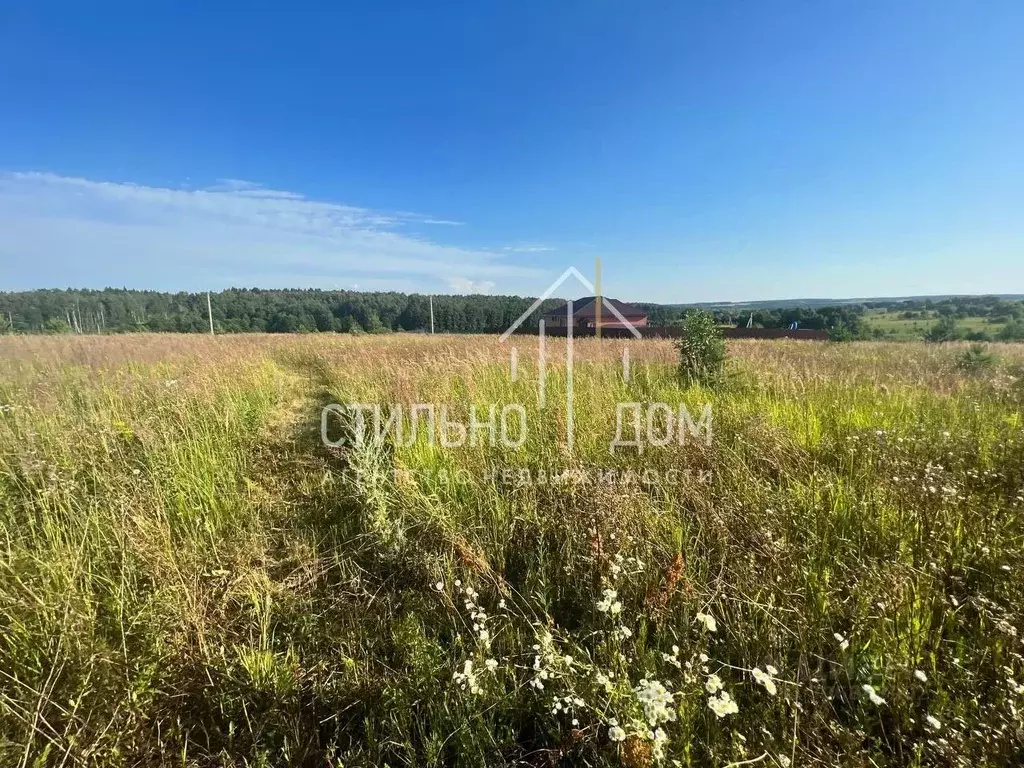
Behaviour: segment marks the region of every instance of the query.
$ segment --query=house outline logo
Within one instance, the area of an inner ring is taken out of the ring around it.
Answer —
[[[499,338],[500,343],[505,343],[536,310],[570,277],[575,277],[598,302],[597,313],[600,318],[601,308],[605,307],[634,338],[642,339],[643,335],[600,290],[600,260],[595,260],[596,288],[574,265],[566,269],[512,324]],[[574,346],[574,302],[570,299],[566,305],[566,443],[568,453],[572,455],[574,444],[574,383],[573,378]],[[538,327],[538,406],[543,411],[547,404],[546,382],[546,344],[545,321],[542,315]],[[518,349],[513,345],[510,354],[510,371],[512,380],[516,382],[518,374]],[[624,381],[629,381],[629,350],[624,345],[622,359]],[[601,325],[598,321],[598,334]]]

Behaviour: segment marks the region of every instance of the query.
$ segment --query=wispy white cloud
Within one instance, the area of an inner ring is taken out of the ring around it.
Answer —
[[[514,289],[542,277],[542,271],[510,263],[502,252],[448,245],[404,230],[406,226],[459,224],[453,221],[413,213],[376,211],[360,207],[309,199],[297,193],[268,189],[248,182],[226,179],[207,189],[179,189],[83,179],[44,173],[1,173],[0,178],[0,289],[68,285],[114,285],[191,289],[237,285],[281,286],[400,285],[409,290],[435,290],[440,286],[468,285]]]
[[[448,284],[455,293],[460,294],[487,294],[493,291],[496,286],[495,282],[487,280],[475,281],[460,277],[455,277],[448,280]]]
[[[519,244],[506,246],[502,250],[509,252],[529,253],[555,251],[555,247],[534,243],[523,243]]]

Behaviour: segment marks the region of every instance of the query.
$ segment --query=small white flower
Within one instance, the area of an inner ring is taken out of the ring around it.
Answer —
[[[709,661],[709,657],[704,653],[700,653],[702,654],[699,654],[698,658],[701,663],[706,663]]]
[[[649,734],[653,743],[652,756],[656,762],[661,762],[664,758],[664,749],[668,739],[667,735],[661,728],[657,728]]]
[[[614,742],[621,742],[625,740],[626,734],[624,730],[618,725],[614,725],[609,728],[608,735],[609,739]]]
[[[834,633],[834,637],[840,645],[840,649],[844,651],[849,648],[849,641],[839,632]]]
[[[765,666],[767,672],[774,677],[778,674],[778,669],[773,666],[769,664]]]
[[[705,687],[708,692],[713,694],[723,689],[723,684],[720,678],[717,674],[710,674],[706,681]]]
[[[485,666],[488,670],[493,672],[497,669],[498,665],[498,661],[492,658],[485,661]]]
[[[461,587],[462,583],[461,580],[457,579],[456,579],[454,583],[455,586],[457,587]]]
[[[617,599],[617,592],[607,587],[603,592],[604,597],[597,602],[596,606],[599,611],[614,615],[618,615],[621,611],[622,605]]]
[[[929,714],[925,718],[927,726],[933,730],[940,730],[942,726],[941,721]]]
[[[752,674],[756,682],[764,687],[769,694],[773,696],[777,694],[777,688],[773,679],[767,674],[759,668],[755,667],[752,671]]]
[[[914,675],[919,681],[923,682],[927,682],[927,674],[923,671],[918,669],[914,671]]]
[[[676,712],[674,708],[674,694],[658,681],[644,678],[633,691],[643,708],[645,718],[652,727],[664,722],[674,721],[676,717]]]
[[[716,632],[717,628],[716,620],[710,615],[702,612],[696,613],[696,620],[703,624],[706,630],[710,632]]]
[[[783,755],[778,755],[777,760],[782,768],[790,768],[791,762],[790,757]]]
[[[867,695],[872,704],[878,706],[886,703],[884,698],[880,697],[871,684],[865,684],[861,687]]]
[[[440,592],[444,590],[444,585],[442,581],[439,581],[435,583],[434,588],[436,591]]]
[[[729,714],[734,714],[738,712],[738,706],[727,692],[721,691],[717,697],[711,697],[708,702],[708,706],[715,714],[718,718],[722,718]]]

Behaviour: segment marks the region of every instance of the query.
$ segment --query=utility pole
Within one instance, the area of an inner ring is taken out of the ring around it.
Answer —
[[[214,325],[212,315],[212,307],[210,293],[211,292],[207,291],[207,301],[208,315],[210,331],[211,336],[215,334],[214,329]]]
[[[431,294],[429,298],[430,318],[430,332],[432,336],[434,333],[434,321],[433,298]]]

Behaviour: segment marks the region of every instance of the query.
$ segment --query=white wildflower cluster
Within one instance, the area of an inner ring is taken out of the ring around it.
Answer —
[[[476,695],[480,694],[481,690],[476,673],[474,669],[472,660],[465,660],[462,672],[456,671],[453,675],[453,679],[459,686],[461,690],[468,690],[471,694]]]
[[[454,584],[465,596],[464,604],[473,623],[473,630],[484,653],[488,652],[490,648],[490,633],[487,627],[488,618],[483,608],[478,605],[479,594],[471,587],[462,585],[461,580],[455,580]],[[463,665],[462,671],[453,672],[453,679],[459,686],[461,690],[467,690],[474,695],[478,695],[482,692],[478,670],[472,660],[467,659]],[[493,658],[485,658],[483,662],[483,669],[485,673],[496,674],[500,662]],[[444,589],[444,583],[439,581],[432,586],[437,591],[441,593]]]
[[[673,645],[671,654],[663,652],[661,655],[663,660],[679,669],[682,667],[681,663],[678,657],[680,650],[678,645]]]
[[[709,674],[705,684],[705,689],[710,695],[708,701],[708,706],[718,718],[722,718],[730,714],[734,714],[738,713],[738,706],[729,693],[725,690],[722,682],[720,678],[717,674]]]
[[[630,638],[634,632],[626,626],[620,624],[613,630],[612,634],[615,639],[621,641]]]
[[[717,624],[715,618],[709,614],[702,612],[696,613],[696,620],[703,625],[706,631],[713,633],[717,631]]]
[[[616,589],[606,588],[603,592],[603,598],[597,602],[596,606],[598,610],[609,615],[616,616],[620,614],[622,609],[621,602],[618,601]]]
[[[555,666],[561,658],[556,651],[553,638],[550,633],[545,630],[539,634],[537,643],[532,646],[535,653],[532,667],[535,674],[528,684],[538,691],[544,690],[545,682],[551,679]],[[571,657],[564,657],[569,659],[571,665]]]
[[[645,563],[640,559],[633,556],[625,557],[620,553],[616,553],[613,558],[609,567],[611,578],[614,579],[621,575],[624,571],[626,576],[641,573],[645,570]]]
[[[595,671],[595,682],[604,689],[607,693],[611,693],[614,689],[615,685],[613,681],[614,673],[610,669],[607,673],[600,671]]]
[[[613,639],[619,641],[623,641],[631,637],[633,633],[631,629],[623,624],[621,619],[622,611],[622,605],[618,598],[617,590],[610,588],[603,589],[603,597],[596,602],[596,607],[600,612],[605,613],[612,617],[616,622],[616,626],[611,630]]]
[[[729,694],[723,690],[717,696],[709,697],[708,706],[718,718],[723,718],[728,715],[738,713],[738,706]]]
[[[643,709],[644,716],[650,726],[655,727],[662,723],[676,721],[676,712],[674,708],[674,694],[667,689],[661,682],[645,678],[641,680],[634,690],[638,701]]]
[[[560,714],[566,714],[571,716],[571,724],[575,727],[579,725],[579,721],[576,715],[576,710],[584,708],[587,702],[578,696],[570,696],[556,697],[552,703],[551,714],[555,715]]]
[[[777,695],[777,687],[773,678],[777,673],[777,669],[770,665],[766,665],[767,673],[756,666],[752,671],[752,675],[757,683],[766,689],[769,694],[773,696]]]
[[[480,643],[486,647],[489,647],[491,638],[487,623],[488,617],[485,611],[478,603],[479,593],[474,589],[468,585],[462,589],[465,596],[464,606],[469,613],[473,629]],[[456,585],[461,585],[457,580]]]
[[[870,684],[863,684],[862,689],[867,695],[872,704],[878,706],[882,705],[886,703],[884,698],[882,698]]]
[[[663,729],[659,727],[650,732],[649,736],[652,742],[652,757],[655,762],[661,762],[665,756],[665,747],[668,741],[668,736]]]

